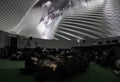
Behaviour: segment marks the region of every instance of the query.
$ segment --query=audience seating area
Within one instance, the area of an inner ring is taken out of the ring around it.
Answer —
[[[36,82],[34,81],[43,82],[68,82],[66,81],[72,82],[72,81],[77,82],[87,82],[91,80],[93,82],[99,82],[103,81],[108,82],[118,82],[120,79],[120,61],[119,63],[120,57],[120,44],[109,44],[107,45],[101,45],[82,47],[73,47],[69,49],[50,49],[37,47],[34,49],[27,48],[21,49],[15,49],[7,47],[4,49],[7,51],[7,55],[3,56],[2,57],[0,60],[0,81],[11,82],[17,82],[18,80],[23,81]],[[10,76],[11,73],[14,76]],[[8,78],[7,80],[4,78]]]

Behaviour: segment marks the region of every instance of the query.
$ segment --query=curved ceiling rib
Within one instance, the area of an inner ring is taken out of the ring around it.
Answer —
[[[39,0],[0,0],[0,30],[8,32],[9,29],[11,29],[20,23],[20,22],[28,11],[33,4],[37,1]]]
[[[56,33],[55,35],[67,40],[71,40],[71,39],[60,34]]]
[[[81,31],[82,33],[82,31],[86,33],[88,33],[101,37],[105,36],[104,35],[103,33],[99,32],[89,29],[85,28],[82,28],[79,26],[80,27],[76,26],[68,25],[64,25],[64,27],[60,27],[59,29],[67,28],[65,29],[70,28],[71,28],[75,30]]]
[[[82,28],[81,29],[83,28],[88,29],[86,28],[90,29],[89,28],[96,31],[101,32],[103,32],[104,29],[99,26],[100,25],[94,24],[90,22],[86,24],[87,23],[86,22],[81,23],[79,22],[75,22],[73,23],[75,24],[71,24],[74,22],[71,21],[66,21],[68,22],[64,22],[59,26],[63,26],[68,24],[71,25],[79,26],[81,28],[78,28],[78,29]],[[84,24],[82,23],[86,23]],[[98,24],[99,24],[99,23],[98,22]]]
[[[71,34],[73,33],[69,33],[67,32],[62,30],[58,30],[58,34],[59,32],[69,36],[71,36],[81,40],[83,40],[85,39],[77,35]]]
[[[92,34],[89,34],[79,31],[68,28],[61,28],[64,30],[74,32],[79,34],[77,35],[82,35],[83,37],[83,35],[93,39],[98,39],[99,37],[91,35]]]

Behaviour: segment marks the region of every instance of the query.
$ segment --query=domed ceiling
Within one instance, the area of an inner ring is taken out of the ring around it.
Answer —
[[[43,39],[68,40],[79,40],[96,39],[100,39],[104,38],[120,36],[120,1],[118,0],[0,0],[0,30],[10,33],[24,36],[31,37],[39,38]]]

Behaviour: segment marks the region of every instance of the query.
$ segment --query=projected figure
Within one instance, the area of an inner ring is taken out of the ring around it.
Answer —
[[[46,3],[42,5],[43,6],[41,7],[48,8],[52,5],[52,2],[51,1],[47,1]]]
[[[48,1],[42,5],[42,9],[43,7],[46,11],[40,20],[38,27],[37,27],[40,33],[40,37],[43,39],[49,39],[54,38],[54,36],[50,36],[51,31],[52,32],[55,32],[55,30],[59,22],[62,17],[63,11],[71,6],[73,6],[72,1],[70,0],[54,0],[50,1],[51,0]]]

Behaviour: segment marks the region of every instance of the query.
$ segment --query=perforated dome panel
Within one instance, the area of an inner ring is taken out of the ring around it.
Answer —
[[[20,23],[20,22],[26,14],[30,9],[32,6],[33,8],[33,5],[39,0],[0,0],[0,30],[8,32],[7,31],[12,28],[13,28]]]

